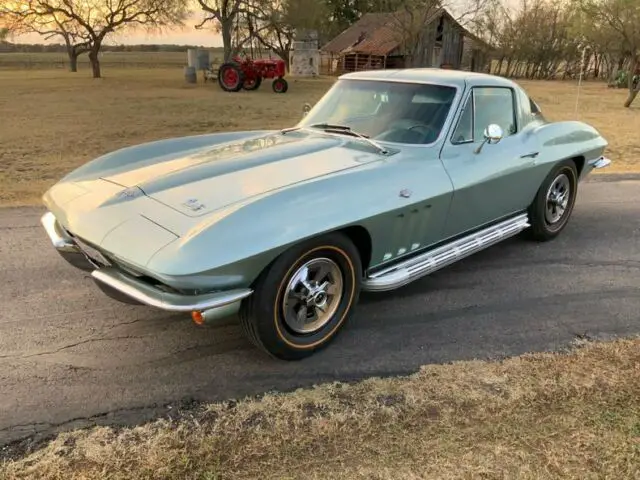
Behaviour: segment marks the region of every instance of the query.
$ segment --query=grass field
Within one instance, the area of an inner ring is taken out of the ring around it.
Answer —
[[[276,96],[267,84],[258,91],[229,94],[221,91],[216,84],[203,84],[200,77],[197,85],[185,84],[182,68],[117,68],[104,63],[104,79],[91,79],[86,69],[74,74],[59,70],[0,70],[0,205],[37,203],[44,190],[71,169],[99,155],[124,146],[166,137],[229,130],[260,128],[278,128],[292,125],[300,118],[303,102],[316,102],[331,84],[332,79],[293,79],[288,94]],[[640,170],[640,143],[637,139],[640,128],[640,108],[623,109],[625,91],[609,89],[602,83],[586,83],[581,92],[579,118],[597,126],[610,142],[609,154],[614,161],[608,172]],[[546,115],[552,119],[575,119],[576,84],[572,82],[522,82],[540,104]]]
[[[184,416],[180,421],[161,420],[139,427],[119,430],[103,427],[63,434],[42,450],[16,462],[0,466],[0,478],[5,480],[30,479],[211,479],[419,479],[640,479],[640,339],[588,344],[568,354],[534,354],[498,362],[468,362],[426,367],[409,378],[374,379],[353,385],[335,384],[231,404],[216,404]]]
[[[184,52],[103,52],[100,57],[101,63],[105,69],[115,68],[120,69],[127,68],[162,68],[181,67],[187,64],[186,48]],[[16,52],[14,53],[0,53],[0,70],[40,69],[66,69],[69,64],[67,54],[58,52],[28,53]],[[88,55],[81,55],[78,60],[79,75],[90,75],[90,70]],[[211,61],[221,56],[219,49],[211,49],[210,54]]]

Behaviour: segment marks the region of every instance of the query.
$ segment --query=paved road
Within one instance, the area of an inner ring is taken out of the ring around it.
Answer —
[[[137,422],[168,411],[166,405],[186,399],[213,401],[276,389],[288,389],[321,381],[413,372],[421,364],[476,358],[491,358],[561,348],[582,334],[597,337],[640,333],[640,180],[594,181],[584,184],[572,220],[562,236],[552,243],[537,244],[518,239],[510,240],[393,293],[364,296],[353,321],[328,350],[301,363],[284,363],[269,359],[249,345],[235,324],[201,330],[187,318],[154,312],[144,307],[121,305],[102,295],[88,277],[66,265],[52,249],[38,223],[39,209],[0,209],[0,362],[0,445],[34,434],[41,435],[93,422],[110,423]]]

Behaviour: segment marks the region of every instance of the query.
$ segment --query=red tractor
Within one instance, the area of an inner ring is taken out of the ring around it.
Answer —
[[[273,79],[272,86],[274,92],[279,93],[285,93],[288,89],[288,82],[283,78],[285,74],[285,62],[281,60],[265,59],[253,60],[247,57],[243,58],[236,56],[229,62],[224,63],[219,67],[218,74],[218,81],[221,88],[226,91],[232,92],[236,92],[243,88],[246,90],[255,90],[259,88],[264,78],[269,79]]]

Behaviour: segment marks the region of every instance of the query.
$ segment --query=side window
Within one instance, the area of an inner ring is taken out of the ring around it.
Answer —
[[[539,107],[533,99],[529,98],[530,106],[531,113],[535,116],[541,115],[541,111]]]
[[[533,99],[529,98],[530,105],[532,116],[534,120],[545,121],[546,121],[544,116],[539,106]]]
[[[491,124],[498,124],[503,130],[505,137],[516,133],[517,129],[516,122],[514,99],[512,90],[508,88],[498,87],[476,87],[474,90],[475,106],[474,117],[474,138],[478,140],[483,138],[483,134],[486,127]]]
[[[471,142],[474,140],[473,135],[473,94],[468,96],[468,98],[465,104],[457,126],[452,137],[452,143],[457,144]]]

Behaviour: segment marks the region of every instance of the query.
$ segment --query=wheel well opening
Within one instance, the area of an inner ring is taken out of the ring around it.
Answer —
[[[372,250],[372,242],[370,234],[364,227],[358,226],[351,226],[341,230],[341,232],[347,235],[359,251],[361,258],[363,270],[366,271],[371,260]]]
[[[580,156],[570,159],[575,163],[578,176],[579,178],[583,170],[585,163],[585,157],[581,156]]]

